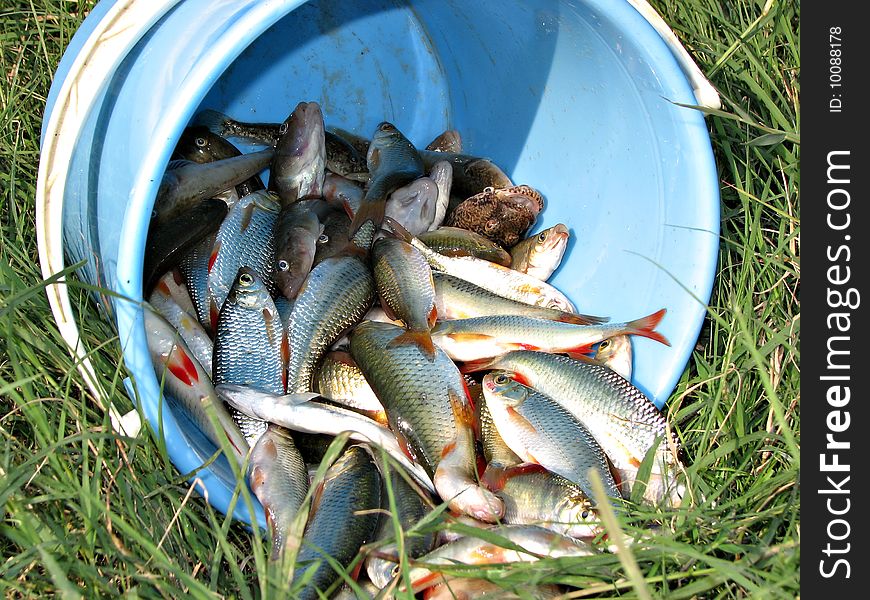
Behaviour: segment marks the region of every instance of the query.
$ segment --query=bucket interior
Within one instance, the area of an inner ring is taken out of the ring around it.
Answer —
[[[571,240],[562,265],[549,281],[569,296],[583,313],[609,316],[615,322],[639,318],[664,307],[669,311],[658,330],[672,342],[670,347],[635,337],[635,382],[660,408],[681,375],[697,338],[712,285],[718,242],[718,183],[703,115],[673,103],[694,103],[691,89],[666,45],[628,3],[604,1],[505,0],[468,3],[460,0],[322,0],[301,3],[267,29],[229,63],[187,116],[204,109],[218,110],[239,121],[282,122],[300,101],[319,102],[327,124],[369,137],[379,122],[389,120],[420,148],[449,127],[461,133],[465,153],[490,158],[518,184],[529,184],[542,192],[547,203],[532,232],[563,222],[570,228]],[[152,390],[155,382],[142,332],[121,332],[128,364],[136,381]],[[165,414],[167,433],[183,431],[168,452],[208,458],[210,445],[192,425]],[[212,466],[205,484],[216,506],[225,508],[232,491],[233,475],[223,459]],[[141,281],[142,252],[127,261],[119,259],[119,281]],[[138,279],[123,276],[124,265],[139,269]],[[157,402],[139,389],[142,402]],[[234,140],[244,152],[254,149]],[[177,140],[185,123],[174,128]],[[236,516],[250,520],[244,508]]]

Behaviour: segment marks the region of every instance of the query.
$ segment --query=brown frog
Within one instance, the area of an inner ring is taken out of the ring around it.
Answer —
[[[535,189],[526,185],[519,185],[502,188],[488,187],[482,192],[470,197],[456,206],[449,214],[444,224],[448,226],[464,228],[480,234],[508,249],[520,241],[534,223],[538,214],[544,207],[544,197]]]

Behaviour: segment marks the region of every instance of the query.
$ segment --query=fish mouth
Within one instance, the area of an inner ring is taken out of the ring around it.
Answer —
[[[563,230],[554,230],[548,235],[542,245],[545,250],[550,251],[554,250],[567,243],[569,236],[567,229]]]
[[[325,135],[322,112],[317,102],[302,102],[297,105],[291,118],[292,123],[297,133],[292,145],[293,149],[292,155],[301,157],[313,147],[317,147],[315,140]]]

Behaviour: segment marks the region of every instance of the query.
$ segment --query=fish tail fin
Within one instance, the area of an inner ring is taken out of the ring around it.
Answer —
[[[342,200],[342,208],[347,215],[351,220],[352,222],[355,217],[355,214],[353,208],[348,200]]]
[[[385,196],[373,199],[364,198],[359,208],[353,218],[348,233],[349,238],[353,238],[360,229],[366,222],[371,221],[377,230],[383,222],[385,217],[386,200]]]
[[[455,422],[458,426],[465,427],[472,431],[475,429],[475,422],[476,420],[473,407],[470,401],[470,397],[466,394],[461,394],[451,389],[448,393],[451,409]]]
[[[593,353],[593,347],[595,342],[558,350],[563,353],[572,358],[575,358]],[[536,350],[541,350],[538,348],[529,347],[523,349]]]
[[[363,245],[358,244],[353,238],[344,245],[342,249],[337,252],[333,257],[344,256],[355,256],[363,260],[366,260],[369,254],[369,248]]]
[[[477,372],[489,369],[497,362],[498,358],[488,358],[484,359],[474,360],[464,362],[458,367],[461,373],[468,373]]]
[[[436,350],[430,332],[425,331],[407,331],[392,340],[387,347],[393,347],[412,344],[417,346],[424,355],[428,358],[430,362],[434,362],[436,355]]]
[[[217,324],[219,317],[219,308],[216,303],[215,299],[212,297],[209,302],[209,323],[211,331],[217,332]]]
[[[561,322],[582,325],[593,325],[606,323],[610,320],[609,317],[603,317],[581,314],[574,314],[565,312],[556,319],[556,321]]]
[[[574,351],[573,350],[565,352],[565,353],[569,358],[590,364],[601,364],[597,360],[590,356],[586,352]]]
[[[481,483],[491,491],[496,492],[502,489],[511,478],[527,474],[548,472],[544,467],[536,463],[525,462],[514,465],[505,465],[495,462],[491,462],[487,467],[481,479]]]
[[[227,126],[231,119],[225,114],[215,110],[210,109],[206,109],[197,113],[192,124],[206,127],[211,132],[222,137],[226,137]]]
[[[486,467],[480,479],[482,485],[493,492],[498,492],[503,488],[507,480],[506,473],[507,467],[495,462],[490,462]]]
[[[671,345],[665,336],[654,330],[667,312],[667,308],[663,308],[647,316],[627,323],[626,329],[626,333],[649,338],[668,346]]]
[[[399,222],[391,217],[385,217],[382,224],[385,225],[388,231],[394,235],[397,238],[409,243],[412,241],[413,237],[411,233]]]

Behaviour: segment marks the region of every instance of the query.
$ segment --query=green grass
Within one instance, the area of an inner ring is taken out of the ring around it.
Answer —
[[[651,518],[663,525],[627,558],[609,554],[585,560],[559,559],[483,570],[483,574],[508,586],[554,581],[571,586],[568,597],[791,598],[799,594],[800,523],[799,450],[800,209],[799,204],[799,4],[790,2],[670,0],[653,2],[722,95],[724,113],[706,117],[721,177],[722,229],[718,274],[706,322],[695,350],[668,405],[669,420],[687,450],[693,504],[667,513],[638,513],[618,526],[637,534]],[[153,437],[118,438],[86,389],[53,324],[39,273],[34,227],[34,198],[41,119],[52,72],[90,2],[6,1],[0,10],[0,321],[0,474],[0,588],[8,597],[76,596],[207,597],[272,597],[264,540],[212,510],[188,483],[190,475],[177,472]],[[119,351],[112,332],[78,290],[74,294],[94,363],[119,410],[132,408],[122,389]]]

